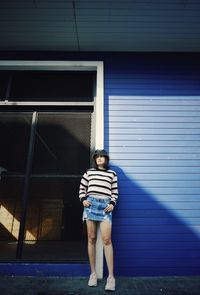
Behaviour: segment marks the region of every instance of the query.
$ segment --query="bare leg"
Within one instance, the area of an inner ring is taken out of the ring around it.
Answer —
[[[87,220],[87,225],[88,243],[88,251],[89,261],[91,270],[91,274],[92,273],[96,272],[95,268],[96,260],[96,241],[97,229],[97,225],[95,221]]]
[[[109,276],[113,276],[114,275],[113,270],[114,272],[113,252],[113,249],[111,237],[112,224],[108,221],[104,221],[100,223],[101,234],[102,236],[102,240],[104,248],[104,252],[108,269]]]

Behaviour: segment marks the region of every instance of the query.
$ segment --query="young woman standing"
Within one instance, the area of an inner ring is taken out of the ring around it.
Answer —
[[[110,291],[115,291],[115,284],[113,260],[113,249],[111,237],[112,225],[112,212],[117,201],[118,197],[118,185],[116,173],[108,168],[109,160],[109,156],[105,150],[96,150],[93,156],[94,168],[88,169],[84,174],[81,180],[79,195],[84,207],[83,216],[83,220],[86,220],[88,239],[88,253],[91,271],[91,274],[88,283],[89,286],[97,286],[97,277],[95,267],[96,248],[97,230],[97,224],[99,221],[104,250],[108,271],[108,276],[105,290]]]

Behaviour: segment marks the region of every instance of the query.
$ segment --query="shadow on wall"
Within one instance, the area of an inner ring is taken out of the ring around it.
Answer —
[[[200,263],[200,239],[195,231],[199,230],[198,218],[188,218],[196,216],[187,215],[191,210],[185,210],[185,219],[176,214],[178,210],[169,208],[160,201],[154,196],[138,185],[135,181],[131,179],[118,167],[111,165],[111,168],[117,172],[119,180],[119,200],[114,212],[113,223],[113,240],[115,255],[115,271],[116,275],[134,276],[141,276],[145,275],[149,276],[166,275],[199,275]],[[191,225],[191,220],[196,221]]]

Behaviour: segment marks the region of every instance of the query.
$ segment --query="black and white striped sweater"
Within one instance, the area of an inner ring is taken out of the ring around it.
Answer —
[[[103,170],[92,168],[86,171],[83,176],[81,180],[79,192],[79,197],[82,202],[87,199],[88,194],[89,195],[106,197],[110,198],[110,203],[114,205],[116,204],[118,197],[118,187],[117,174],[112,170]]]

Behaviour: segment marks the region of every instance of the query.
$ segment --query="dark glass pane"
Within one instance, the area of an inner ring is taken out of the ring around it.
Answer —
[[[2,71],[0,73],[0,100],[5,100],[6,98],[7,86],[8,88],[10,74],[6,72]]]
[[[91,113],[49,113],[47,114],[39,113],[36,135],[36,141],[33,165],[33,173],[43,173],[66,174],[82,174],[84,170],[88,168],[90,163],[90,144],[91,122]]]
[[[90,159],[91,113],[39,113],[36,131],[36,138],[33,163],[33,171],[29,196],[26,223],[23,259],[28,260],[63,261],[86,261],[87,257],[85,233],[82,220],[82,205],[79,200],[78,194],[80,179],[83,172],[89,167]]]
[[[24,182],[24,175],[26,167],[26,162],[29,143],[29,137],[31,121],[31,114],[15,113],[0,113],[0,136],[1,140],[0,149],[0,250],[0,260],[4,260],[15,259],[20,224],[21,208],[21,199],[23,194]]]
[[[31,122],[32,114],[14,113],[0,113],[0,136],[1,140],[0,149],[0,168],[6,171],[6,173],[24,173],[26,168],[27,155],[28,151],[29,139]]]
[[[80,178],[78,178],[34,177],[32,180],[31,191],[29,196],[29,200],[26,224],[23,258],[25,260],[37,260],[56,261],[60,260],[65,261],[85,261],[87,258],[85,231],[81,218],[82,214],[82,205],[79,200],[78,195],[78,190]]]
[[[9,100],[14,101],[66,101],[89,102],[93,101],[94,95],[93,91],[94,87],[95,79],[95,72],[81,71],[17,71],[13,71],[12,74],[12,81],[10,95]]]
[[[67,261],[84,261],[87,259],[86,242],[86,235],[81,218],[82,214],[82,205],[79,200],[78,195],[78,191],[81,174],[89,167],[90,155],[91,113],[80,113],[39,113],[36,129],[36,139],[34,148],[33,167],[31,178],[31,185],[27,196],[28,204],[26,218],[23,249],[22,256],[24,260]],[[19,112],[17,113],[1,113],[0,120],[0,134],[3,139],[0,148],[0,225],[0,245],[2,250],[0,255],[0,259],[7,260],[15,259],[20,224],[21,208],[21,199],[23,195],[24,187],[24,181],[31,126],[32,114]]]
[[[0,181],[0,250],[1,248],[0,255],[0,260],[6,260],[15,259],[20,224],[21,206],[21,197],[23,193],[24,178],[9,177],[2,174]]]

